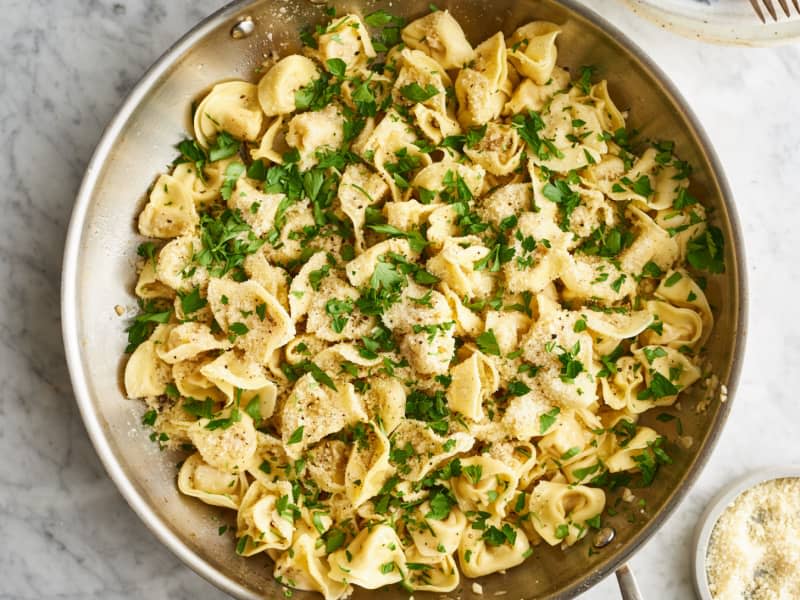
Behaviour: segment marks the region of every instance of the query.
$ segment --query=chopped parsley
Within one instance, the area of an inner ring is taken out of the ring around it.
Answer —
[[[649,176],[645,175],[642,175],[634,181],[627,177],[622,177],[621,182],[632,191],[638,195],[647,198],[652,195],[653,195],[654,191],[651,186],[651,182]]]
[[[339,58],[331,58],[326,61],[326,66],[329,72],[339,78],[344,78],[347,65],[343,59]]]
[[[571,216],[573,212],[580,204],[580,196],[578,192],[572,190],[566,180],[555,180],[555,183],[548,182],[544,186],[542,192],[545,197],[559,206],[561,213],[561,217],[560,228],[564,231],[568,231]]]
[[[429,307],[433,305],[431,301],[432,297],[432,290],[428,290],[423,296],[417,297],[409,296],[409,299],[416,304],[423,306],[427,306]]]
[[[425,516],[426,519],[443,520],[448,518],[452,508],[458,503],[450,490],[443,486],[437,486],[431,490],[429,498],[429,504],[430,510]]]
[[[560,459],[565,461],[576,456],[580,452],[580,448],[576,446],[570,448],[565,452],[561,455]]]
[[[582,362],[576,359],[581,350],[580,341],[578,341],[569,349],[559,347],[560,352],[558,358],[562,365],[560,373],[560,379],[566,383],[573,383],[577,376],[584,371],[584,366]]]
[[[281,369],[290,381],[294,382],[305,373],[310,373],[317,382],[335,391],[338,391],[331,377],[316,364],[309,360],[305,360],[295,365],[290,365],[286,363],[281,364]]]
[[[241,414],[238,405],[234,405],[231,409],[228,416],[210,421],[204,427],[209,430],[216,430],[220,429],[224,430],[229,428],[235,424],[241,421]]]
[[[385,162],[383,166],[392,177],[396,185],[402,189],[410,189],[410,184],[407,178],[408,174],[420,167],[422,163],[422,159],[418,155],[409,154],[408,149],[405,147],[395,152],[396,161],[392,162]]]
[[[447,420],[450,413],[444,391],[438,390],[430,395],[418,389],[411,392],[406,398],[405,417],[408,418],[426,422],[433,431],[441,435],[447,434],[449,427]]]
[[[287,442],[288,445],[296,444],[302,441],[303,437],[304,430],[304,426],[300,426],[292,432]]]
[[[248,403],[245,408],[245,412],[251,417],[256,425],[257,426],[262,420],[260,395],[255,395]]]
[[[503,308],[506,310],[513,310],[524,313],[529,317],[532,317],[531,302],[533,298],[533,293],[527,290],[523,290],[520,294],[522,301],[508,305]]]
[[[380,572],[383,574],[387,574],[393,571],[395,567],[395,565],[394,561],[391,561],[380,565]]]
[[[156,410],[150,409],[143,414],[142,419],[142,425],[152,426],[154,425],[158,416]]]
[[[428,334],[428,342],[432,342],[440,331],[443,333],[448,331],[455,325],[455,321],[447,321],[449,322],[428,325],[414,324],[412,327],[413,332],[416,333],[424,332]]]
[[[636,397],[640,400],[646,400],[650,399],[655,400],[665,397],[673,396],[678,394],[679,388],[666,377],[657,371],[652,371],[650,385],[645,389],[639,392]]]
[[[483,126],[470,128],[465,135],[453,135],[445,137],[439,145],[441,147],[453,149],[459,152],[463,152],[464,145],[468,148],[475,148],[478,144],[485,136],[488,127],[485,123]]]
[[[602,464],[599,460],[592,465],[586,467],[575,469],[572,472],[573,476],[579,481],[583,481],[587,477],[595,473],[601,469]]]
[[[626,248],[630,246],[633,241],[634,237],[631,231],[620,227],[621,226],[608,227],[604,224],[602,224],[596,229],[582,242],[577,251],[590,256],[598,256],[608,258],[615,258]]]
[[[393,226],[386,224],[371,224],[366,226],[371,230],[393,237],[405,238],[409,241],[409,245],[412,250],[416,252],[423,252],[428,243],[420,231],[413,231],[407,232]]]
[[[715,226],[710,226],[703,232],[688,242],[687,249],[687,259],[691,266],[697,269],[709,270],[712,273],[725,273],[724,256],[724,239],[721,230]]]
[[[323,537],[325,545],[325,550],[328,555],[343,546],[347,536],[343,530],[336,528],[328,531]]]
[[[386,52],[401,41],[400,31],[405,24],[405,19],[392,15],[383,9],[381,9],[365,16],[364,20],[367,25],[374,28],[381,28],[380,32],[372,38],[372,43],[375,51],[381,53]]]
[[[369,14],[364,18],[364,22],[371,27],[384,27],[393,23],[397,20],[402,21],[401,19],[392,15],[383,9],[379,10]]]
[[[172,163],[175,165],[186,163],[192,164],[195,168],[198,178],[205,182],[205,177],[204,168],[208,158],[205,150],[198,144],[196,140],[190,139],[185,139],[175,146],[179,150],[180,156]]]
[[[523,396],[531,391],[530,387],[523,382],[519,380],[512,380],[508,385],[507,390],[508,394],[512,396]]]
[[[182,405],[183,410],[189,414],[200,418],[213,419],[215,412],[215,403],[210,397],[202,401],[190,398],[187,398]]]
[[[615,292],[619,293],[622,285],[627,278],[626,274],[623,273],[610,284],[610,286]]]
[[[286,520],[293,523],[297,519],[301,517],[300,509],[295,505],[289,502],[289,495],[282,495],[277,501],[275,505],[276,510],[279,515]]]
[[[321,76],[295,92],[295,108],[300,111],[306,110],[319,111],[323,109],[341,94],[341,81],[331,82],[330,74],[322,73]]]
[[[239,538],[237,543],[236,550],[236,554],[242,555],[245,551],[250,541],[250,535],[246,535],[240,538]]]
[[[329,274],[330,270],[330,265],[326,264],[319,269],[314,270],[309,273],[309,283],[314,291],[318,291],[321,281]]]
[[[233,137],[231,134],[225,131],[221,131],[208,149],[208,161],[213,162],[225,159],[235,155],[239,152],[241,142]]]
[[[363,313],[369,315],[379,315],[392,305],[399,301],[401,288],[406,284],[406,277],[398,270],[396,265],[390,262],[379,259],[369,281],[369,287],[361,292],[361,296],[356,300],[356,304]]]
[[[667,357],[667,352],[663,347],[659,346],[653,347],[644,347],[643,352],[649,364],[652,364],[656,358],[663,357]]]
[[[209,273],[213,277],[221,277],[232,270],[235,280],[242,281],[245,277],[242,267],[245,257],[256,252],[264,244],[264,240],[258,238],[243,219],[238,211],[225,210],[218,218],[208,214],[203,214],[200,219],[201,241],[202,247],[193,257],[193,261],[199,265],[207,268]]]
[[[348,316],[353,310],[354,306],[352,300],[340,300],[333,298],[327,301],[325,305],[325,311],[332,319],[332,329],[337,333],[341,333],[346,325],[348,320]]]
[[[527,115],[520,114],[516,115],[512,118],[512,126],[516,129],[522,140],[526,142],[536,156],[543,160],[547,160],[551,158],[562,158],[563,154],[555,145],[552,140],[540,137],[539,133],[545,126],[544,122],[541,117],[537,112],[530,110]]]
[[[682,279],[682,274],[676,271],[671,274],[664,282],[665,287],[671,287],[675,285],[679,281]]]
[[[496,526],[489,526],[484,532],[481,538],[483,540],[490,546],[500,546],[507,543],[512,546],[515,544],[517,532],[512,526],[505,522],[499,530]]]
[[[207,305],[207,301],[205,298],[201,297],[199,287],[195,287],[189,292],[182,292],[178,291],[177,293],[180,299],[181,309],[184,315],[187,316],[198,311]]]
[[[221,197],[225,200],[230,200],[235,186],[239,178],[245,171],[245,166],[239,162],[231,162],[226,168],[224,173],[223,180],[220,190]]]
[[[673,203],[673,207],[677,210],[682,210],[687,207],[691,206],[698,203],[698,200],[689,194],[686,188],[680,187],[677,194],[675,201]]]
[[[229,334],[228,335],[230,341],[233,342],[237,337],[245,335],[250,331],[247,325],[241,322],[235,322],[229,324],[228,329]]]
[[[490,249],[486,256],[474,262],[473,267],[475,271],[487,270],[491,272],[498,272],[502,265],[512,260],[515,254],[515,248],[507,245],[504,239],[499,238]]]
[[[595,66],[589,65],[587,66],[581,66],[579,71],[580,75],[578,80],[575,85],[587,96],[591,93],[591,89],[592,85],[591,80],[597,69]]]
[[[540,434],[545,434],[556,421],[557,417],[560,412],[560,407],[554,407],[549,411],[540,415],[539,418],[540,430]]]
[[[156,264],[156,248],[154,242],[144,242],[137,247],[137,255],[148,260],[152,263],[154,268]]]
[[[656,438],[653,442],[648,442],[647,448],[633,458],[641,474],[641,485],[646,487],[650,485],[654,480],[661,465],[669,464],[673,463],[671,459],[662,447],[665,440],[664,436]]]
[[[415,103],[419,103],[424,102],[439,94],[440,92],[433,84],[427,84],[424,88],[418,82],[413,82],[413,83],[403,86],[400,89],[401,94],[407,99]]]
[[[473,485],[477,485],[481,481],[482,477],[482,465],[470,465],[462,468],[462,472]]]
[[[479,335],[476,339],[476,343],[479,349],[485,354],[497,356],[501,356],[499,345],[495,336],[493,329],[489,329]]]
[[[338,391],[333,381],[329,375],[317,365],[310,361],[303,361],[300,365],[304,371],[311,373],[312,377],[320,384],[330,388],[335,391]]]
[[[599,529],[602,527],[601,514],[598,514],[590,518],[585,521],[586,525],[594,529]]]
[[[126,329],[128,336],[128,343],[124,352],[131,354],[136,348],[149,338],[158,324],[164,324],[169,322],[172,311],[169,306],[164,310],[154,301],[140,301],[139,302],[141,312],[135,317],[133,322]]]
[[[642,276],[653,278],[658,278],[662,276],[663,272],[660,267],[653,262],[649,260],[644,266],[642,270]]]

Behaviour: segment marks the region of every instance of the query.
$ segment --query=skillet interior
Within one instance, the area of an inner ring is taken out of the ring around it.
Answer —
[[[178,494],[175,484],[177,455],[159,451],[139,422],[144,404],[124,399],[121,386],[126,322],[115,314],[115,305],[134,308],[135,219],[143,205],[145,189],[175,156],[174,144],[189,130],[189,104],[218,80],[237,77],[256,81],[255,67],[273,51],[282,55],[298,49],[298,28],[326,20],[323,9],[307,0],[236,2],[210,18],[182,40],[144,77],[107,131],[91,163],[75,209],[66,248],[62,302],[65,343],[76,394],[88,430],[105,465],[128,501],[156,535],[195,570],[227,591],[239,597],[280,597],[281,589],[272,579],[266,558],[243,559],[235,555],[231,535],[218,536],[218,527],[231,516]],[[629,126],[639,129],[643,138],[674,139],[682,157],[695,166],[691,191],[713,209],[713,218],[726,237],[726,275],[710,279],[708,294],[718,320],[707,349],[715,374],[734,391],[744,336],[743,259],[732,199],[707,141],[668,82],[621,34],[581,7],[549,0],[451,0],[437,4],[452,11],[474,45],[499,29],[507,33],[532,19],[546,19],[560,23],[559,64],[575,69],[582,65],[597,65],[619,107],[632,109]],[[662,523],[708,457],[731,405],[714,400],[706,413],[698,417],[693,409],[703,390],[698,387],[681,402],[683,431],[695,441],[688,451],[669,446],[675,464],[663,468],[654,486],[635,492],[647,503],[645,512],[622,510],[608,521],[618,532],[613,543],[592,556],[588,538],[566,552],[540,545],[522,567],[481,579],[484,596],[507,590],[510,598],[570,597],[593,585],[626,559]],[[428,11],[427,0],[397,2],[350,1],[333,3],[340,12],[352,10],[365,14],[380,7],[411,19]],[[244,14],[254,18],[255,32],[247,39],[233,40],[228,32]],[[409,594],[398,588],[380,591],[382,598],[407,598]],[[462,580],[461,588],[449,596],[473,597],[469,580]],[[654,428],[675,439],[674,423],[655,423]],[[353,598],[367,598],[371,592],[359,589]],[[442,594],[414,593],[415,598],[438,597]],[[652,426],[656,410],[642,421]],[[296,591],[294,598],[318,597]]]

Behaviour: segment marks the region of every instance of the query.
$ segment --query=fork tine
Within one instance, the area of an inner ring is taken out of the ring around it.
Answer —
[[[759,1],[760,0],[750,0],[751,5],[754,10],[762,22],[763,23],[767,22],[766,21],[760,6]],[[794,0],[797,1],[799,0]]]
[[[777,21],[777,14],[772,3],[772,0],[762,0],[762,2],[765,7],[774,21]]]
[[[789,17],[791,16],[787,2],[787,0],[778,0],[778,1],[786,16]]]

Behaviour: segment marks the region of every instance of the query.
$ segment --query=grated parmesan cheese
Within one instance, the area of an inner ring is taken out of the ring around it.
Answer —
[[[722,514],[713,529],[706,557],[706,567],[710,593],[715,600],[786,600],[800,598],[800,478],[782,478],[763,482],[740,494]]]

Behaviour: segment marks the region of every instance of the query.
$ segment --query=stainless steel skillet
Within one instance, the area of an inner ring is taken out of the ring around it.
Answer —
[[[297,49],[299,27],[325,20],[323,8],[308,0],[260,0],[235,2],[205,20],[168,51],[140,81],[106,131],[90,163],[74,209],[65,250],[62,289],[63,334],[75,394],[88,431],[103,463],[127,501],[158,538],[193,569],[228,593],[241,598],[278,598],[282,593],[264,559],[243,559],[235,555],[231,538],[217,535],[223,514],[176,492],[174,464],[181,458],[159,451],[140,424],[141,405],[124,399],[120,384],[125,322],[115,313],[115,306],[133,307],[133,267],[137,242],[133,221],[141,208],[145,189],[175,156],[174,145],[186,132],[190,102],[217,80],[235,77],[254,79],[254,69],[271,52],[283,54]],[[746,288],[741,237],[731,194],[713,149],[686,103],[658,67],[609,23],[570,0],[439,0],[438,6],[451,9],[475,44],[500,29],[507,33],[533,18],[559,22],[564,32],[559,39],[559,62],[572,67],[595,64],[621,106],[631,110],[630,124],[647,137],[674,140],[682,155],[695,166],[692,192],[713,208],[713,219],[726,237],[726,274],[709,279],[709,295],[718,322],[708,345],[708,359],[726,392],[727,401],[722,403],[716,390],[706,412],[698,415],[693,408],[707,390],[698,387],[682,404],[683,435],[693,438],[689,450],[673,450],[675,464],[663,469],[655,484],[636,493],[646,504],[645,512],[621,510],[606,521],[617,532],[612,542],[597,551],[588,538],[566,552],[540,546],[522,567],[481,579],[484,598],[503,591],[512,599],[573,597],[621,566],[660,527],[700,473],[726,420],[740,367],[746,327]],[[428,11],[427,0],[394,1],[347,0],[333,3],[338,9],[367,13],[382,7],[410,19]],[[392,589],[379,592],[382,598],[407,598],[408,593]],[[655,428],[675,438],[674,424],[654,423]],[[454,597],[477,598],[468,582]],[[367,598],[371,592],[359,590],[354,598]],[[417,592],[415,599],[441,596]],[[296,592],[294,598],[316,597]]]

